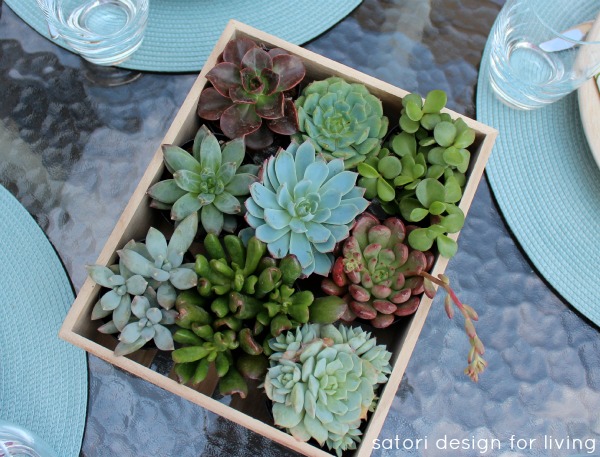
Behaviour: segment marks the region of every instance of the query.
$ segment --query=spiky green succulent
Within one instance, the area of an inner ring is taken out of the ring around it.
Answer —
[[[116,357],[132,353],[144,347],[152,339],[159,350],[168,351],[175,349],[170,327],[175,323],[176,311],[166,309],[158,303],[156,292],[152,287],[148,286],[142,295],[135,295],[130,303],[128,311],[128,318],[124,326],[113,314],[113,319],[98,328],[99,332],[106,334],[119,334],[118,338],[119,342],[114,351]]]
[[[322,280],[322,289],[325,293],[343,297],[348,304],[348,312],[341,318],[347,322],[358,318],[370,321],[374,327],[383,328],[392,324],[397,316],[404,316],[414,313],[418,307],[424,290],[424,281],[420,274],[431,267],[433,256],[430,252],[423,252],[411,249],[404,243],[406,232],[403,222],[397,218],[388,218],[382,223],[371,214],[366,213],[358,219],[350,237],[344,243],[341,256],[336,259],[331,277]]]
[[[284,428],[297,439],[305,442],[314,438],[321,446],[325,445],[341,457],[343,451],[355,449],[362,433],[360,429],[361,421],[366,419],[368,412],[374,410],[377,401],[376,392],[378,385],[386,382],[391,369],[389,362],[391,355],[383,345],[377,345],[375,338],[358,327],[352,328],[341,326],[309,324],[271,340],[270,345],[274,352],[270,357],[270,367],[265,378],[264,387],[267,395],[273,402],[272,408],[275,424]]]
[[[197,285],[197,277],[193,269],[193,264],[183,264],[184,256],[191,245],[196,234],[198,225],[198,215],[194,212],[179,223],[168,243],[164,235],[158,230],[152,227],[149,229],[144,243],[130,243],[117,252],[123,265],[132,273],[152,281],[156,288],[158,302],[164,309],[171,309],[175,303],[178,290],[187,290]]]
[[[278,261],[266,255],[266,245],[255,237],[248,239],[247,246],[243,245],[241,239],[233,235],[227,235],[222,242],[216,237],[210,234],[205,238],[204,245],[208,254],[196,256],[195,270],[198,275],[198,290],[201,296],[208,297],[212,300],[211,309],[218,319],[214,325],[225,325],[231,328],[242,328],[242,322],[251,320],[252,333],[246,336],[247,341],[242,341],[242,348],[250,354],[263,351],[253,338],[263,334],[263,329],[267,330],[269,335],[277,335],[309,320],[309,307],[313,301],[314,297],[311,291],[297,291],[293,286],[302,273],[301,265],[293,254],[288,254]]]
[[[328,162],[320,155],[315,155],[315,148],[311,142],[305,141],[301,146],[294,142],[285,150],[280,150],[276,156],[268,159],[261,169],[261,180],[250,187],[250,196],[245,203],[247,210],[246,219],[258,239],[266,243],[269,251],[274,258],[281,258],[289,254],[295,255],[301,264],[303,275],[317,274],[328,275],[332,265],[332,257],[329,253],[333,250],[336,244],[346,238],[356,217],[366,209],[369,203],[363,196],[365,190],[356,186],[357,173],[345,171],[343,161],[337,158]]]
[[[224,134],[230,138],[244,137],[247,145],[253,149],[261,149],[269,146],[273,141],[273,133],[288,135],[296,132],[298,123],[296,109],[289,93],[304,78],[305,69],[301,59],[279,48],[268,51],[249,38],[243,37],[232,40],[225,46],[221,60],[205,76],[213,85],[203,90],[199,98],[198,113],[201,118],[220,122],[220,127]]]
[[[293,136],[299,142],[309,139],[313,142],[318,152],[323,153],[327,159],[343,158],[346,168],[352,168],[367,158],[377,154],[388,128],[388,119],[384,114],[381,100],[371,94],[363,84],[357,83],[350,84],[338,77],[331,77],[324,80],[313,82],[306,87],[295,103],[298,111],[299,133]]]
[[[236,226],[235,215],[240,213],[242,209],[240,199],[248,195],[250,185],[257,180],[258,167],[254,165],[242,165],[245,155],[245,147],[242,139],[233,140],[221,147],[217,139],[206,126],[202,126],[195,137],[192,155],[179,147],[171,145],[163,145],[162,150],[166,167],[173,174],[173,178],[160,181],[149,188],[148,193],[153,199],[151,206],[161,209],[170,209],[172,219],[178,221],[182,220],[193,213],[199,212],[201,224],[207,232],[219,234],[224,228],[232,232]]]

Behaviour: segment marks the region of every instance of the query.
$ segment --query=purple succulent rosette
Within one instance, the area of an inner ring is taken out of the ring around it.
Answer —
[[[222,61],[209,71],[206,76],[213,86],[203,90],[200,96],[198,107],[198,113],[201,118],[214,121],[219,120],[221,130],[229,138],[245,137],[246,145],[253,149],[263,149],[273,142],[273,133],[290,136],[298,131],[297,113],[293,100],[286,92],[298,85],[305,75],[305,69],[301,59],[277,48],[266,51],[247,37],[233,40],[227,44],[221,56]]]

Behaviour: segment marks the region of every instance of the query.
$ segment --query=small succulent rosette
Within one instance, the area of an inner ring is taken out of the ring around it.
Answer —
[[[249,186],[257,180],[258,167],[250,164],[242,165],[245,155],[245,147],[243,139],[233,140],[221,146],[215,136],[203,125],[198,131],[194,139],[192,154],[179,147],[171,145],[163,145],[162,150],[166,169],[173,174],[173,178],[162,180],[150,187],[148,194],[152,199],[151,206],[158,209],[169,210],[171,218],[175,221],[181,221],[193,213],[199,213],[202,227],[208,233],[220,234],[222,230],[233,232],[238,224],[234,215],[241,214],[243,199],[249,194]]]
[[[358,219],[350,237],[343,244],[340,256],[335,261],[331,277],[323,279],[321,287],[326,294],[340,296],[348,303],[347,313],[341,318],[348,323],[357,318],[369,321],[375,328],[384,328],[390,326],[396,318],[413,314],[419,306],[423,293],[430,295],[435,292],[424,288],[424,279],[420,274],[431,269],[434,259],[433,253],[427,251],[423,252],[412,249],[404,243],[406,236],[406,229],[400,218],[389,218],[382,222],[369,213],[365,213]]]
[[[363,84],[357,83],[351,84],[338,77],[331,77],[324,80],[313,82],[306,87],[295,103],[298,111],[299,131],[294,137],[298,143],[308,139],[327,159],[342,158],[347,169],[354,168],[359,163],[370,157],[377,155],[381,147],[382,141],[388,130],[389,119],[384,115],[382,101],[371,94]]]

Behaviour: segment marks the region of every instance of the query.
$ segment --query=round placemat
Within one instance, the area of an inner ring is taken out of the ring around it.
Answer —
[[[476,111],[478,120],[499,130],[499,135],[487,166],[487,176],[504,218],[532,263],[552,287],[569,303],[596,324],[600,326],[600,223],[600,170],[596,164],[586,140],[580,118],[576,93],[571,94],[555,103],[535,111],[522,111],[511,109],[496,99],[490,86],[488,74],[490,43],[488,39],[479,74]]]
[[[346,16],[360,4],[361,0],[275,0],[150,0],[150,10],[147,28],[142,45],[129,60],[122,63],[119,67],[136,70],[166,72],[194,72],[200,70],[224,29],[230,19],[235,19],[295,44],[302,44],[321,34]],[[47,27],[43,15],[37,5],[36,0],[5,0],[6,4],[27,23],[39,33],[49,38]]]
[[[26,210],[4,187],[0,186],[0,291],[0,418],[23,427],[37,434],[45,441],[62,457],[77,457],[80,452],[86,416],[87,398],[87,364],[85,352],[58,339],[58,331],[74,297],[69,280],[57,255],[45,235]]]

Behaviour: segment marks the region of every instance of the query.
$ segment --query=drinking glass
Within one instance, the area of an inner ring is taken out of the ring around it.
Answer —
[[[79,54],[88,61],[97,65],[116,65],[128,59],[140,46],[143,39],[148,17],[149,4],[147,0],[37,0],[38,4],[44,13],[47,21],[50,34],[53,39],[62,39],[70,49]]]
[[[600,18],[596,19],[600,10],[600,0],[508,0],[500,13],[492,30],[491,41],[489,76],[491,85],[498,98],[506,104],[514,108],[528,110],[539,108],[556,101],[578,88],[600,70]],[[588,21],[591,28],[583,38],[572,30],[576,27]],[[561,43],[565,49],[557,50],[552,44]]]
[[[54,450],[38,436],[18,425],[6,421],[0,420],[0,457],[10,457],[14,456],[25,457],[58,457]]]

